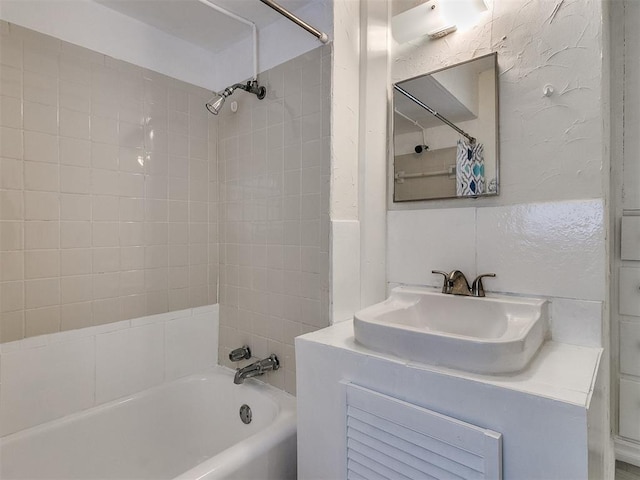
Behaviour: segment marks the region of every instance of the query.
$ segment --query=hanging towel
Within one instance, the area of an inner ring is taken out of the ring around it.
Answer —
[[[457,144],[456,175],[456,192],[457,196],[476,196],[484,193],[485,189],[484,162],[484,149],[482,144],[477,143],[473,145],[465,139],[460,139]]]

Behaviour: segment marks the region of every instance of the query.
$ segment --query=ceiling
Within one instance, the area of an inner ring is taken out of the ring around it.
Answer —
[[[98,3],[204,49],[216,53],[250,36],[251,28],[203,4],[197,0],[93,0]],[[268,25],[283,17],[258,0],[212,0],[215,4],[255,23],[259,29]],[[279,4],[290,11],[294,11],[314,2],[314,0],[278,0]]]

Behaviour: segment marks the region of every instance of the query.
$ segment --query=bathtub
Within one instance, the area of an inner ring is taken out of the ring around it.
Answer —
[[[242,385],[234,385],[232,371],[222,367],[215,367],[204,373],[190,376],[81,412],[3,437],[0,441],[0,478],[7,479],[229,479],[296,479],[296,427],[295,398],[260,382],[248,380]],[[239,411],[244,403],[252,409],[252,421],[246,425],[240,418]]]

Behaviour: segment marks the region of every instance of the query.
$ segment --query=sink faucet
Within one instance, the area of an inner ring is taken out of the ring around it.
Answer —
[[[484,297],[485,293],[482,281],[482,277],[495,277],[496,275],[492,273],[479,275],[473,282],[471,288],[464,274],[459,270],[454,270],[449,273],[442,271],[433,270],[432,273],[443,275],[444,279],[442,293],[456,295],[469,296]]]
[[[273,354],[262,360],[257,361],[243,368],[237,368],[234,380],[234,384],[242,384],[246,378],[250,378],[262,375],[268,371],[279,369],[279,361],[276,355]]]

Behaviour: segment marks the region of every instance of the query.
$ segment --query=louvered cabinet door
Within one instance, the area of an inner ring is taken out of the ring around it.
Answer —
[[[347,384],[347,467],[346,478],[350,480],[409,479],[488,479],[497,480],[502,478],[502,447],[500,434],[379,393],[353,384]]]

